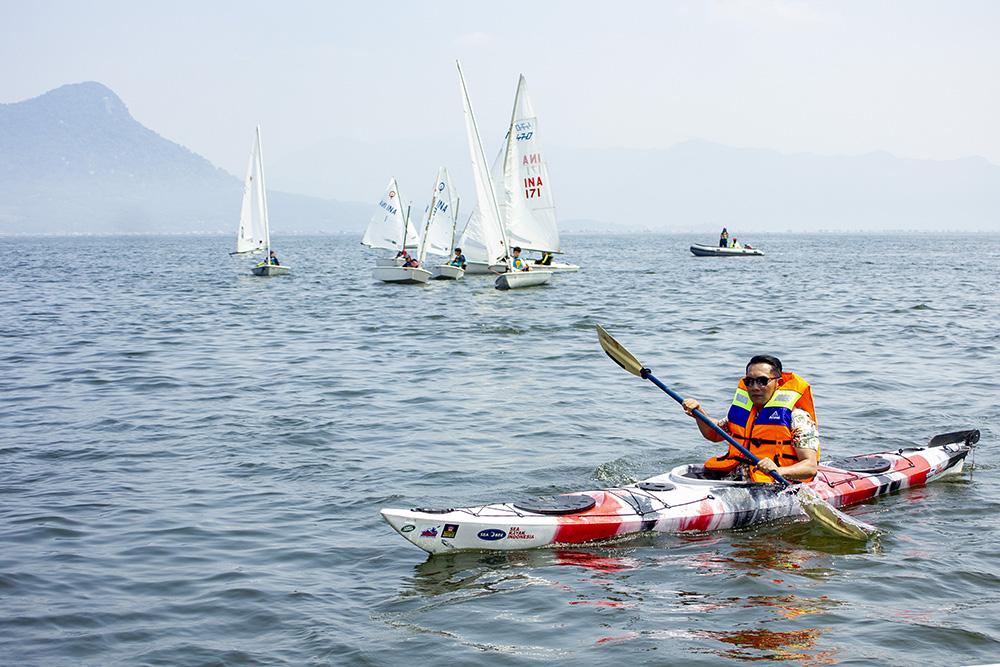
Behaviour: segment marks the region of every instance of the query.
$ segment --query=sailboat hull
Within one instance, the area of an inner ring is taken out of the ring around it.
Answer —
[[[260,266],[256,266],[251,269],[253,275],[258,276],[270,277],[274,276],[285,275],[289,274],[289,267],[280,265],[262,265]]]
[[[386,267],[401,266],[404,260],[402,257],[378,257],[375,261],[377,267]]]
[[[450,265],[439,265],[432,268],[430,278],[436,280],[456,280],[462,278],[466,271],[460,267],[448,264]]]
[[[432,272],[425,269],[416,267],[375,267],[372,272],[373,278],[384,282],[406,284],[420,284],[428,282]]]
[[[533,271],[520,271],[501,274],[496,280],[495,285],[496,289],[504,290],[517,289],[544,284],[548,282],[552,275],[552,271]]]
[[[466,274],[473,275],[480,275],[502,273],[505,269],[505,264],[497,264],[489,265],[485,263],[475,262],[468,262],[465,271]]]
[[[547,265],[539,264],[534,264],[533,266],[547,271],[560,272],[578,272],[580,267],[578,265],[562,262],[556,262],[554,261]]]

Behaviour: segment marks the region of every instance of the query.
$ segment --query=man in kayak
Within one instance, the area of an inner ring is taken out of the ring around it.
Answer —
[[[746,376],[741,379],[726,419],[713,421],[761,460],[754,468],[737,448],[731,446],[725,455],[711,458],[705,464],[706,470],[731,479],[746,479],[763,482],[774,482],[769,472],[776,472],[789,481],[802,482],[811,480],[816,475],[820,445],[811,389],[807,382],[793,373],[783,373],[780,360],[770,355],[759,355],[752,358],[746,368]],[[706,439],[717,442],[723,439],[699,419],[698,427]],[[703,411],[697,399],[687,398],[681,404],[688,415],[693,416],[693,410]]]

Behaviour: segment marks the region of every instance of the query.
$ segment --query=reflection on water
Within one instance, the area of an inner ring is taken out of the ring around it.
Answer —
[[[816,650],[815,645],[819,637],[832,628],[780,632],[764,629],[746,630],[727,632],[694,630],[691,635],[715,639],[734,646],[735,648],[715,651],[711,652],[722,658],[743,661],[773,660],[778,661],[796,661],[803,665],[832,664],[839,652],[834,650]]]
[[[749,534],[674,536],[663,550],[597,547],[586,549],[441,554],[415,566],[412,576],[406,578],[394,611],[382,617],[385,622],[420,633],[448,632],[463,644],[516,655],[563,655],[542,641],[527,640],[543,627],[574,628],[581,645],[679,642],[689,654],[736,661],[781,660],[813,665],[832,663],[840,652],[819,642],[829,628],[813,621],[846,604],[826,596],[801,594],[821,582],[838,577],[830,555],[778,540],[764,540],[754,533]],[[525,634],[522,642],[487,641],[491,633],[456,622],[454,610],[445,617],[439,610],[456,605],[488,627],[490,618]],[[697,629],[666,631],[655,627],[666,619],[697,620]],[[537,601],[531,613],[510,611],[526,596]],[[699,584],[688,588],[663,584],[684,578],[696,576]],[[754,580],[760,581],[776,593],[763,595]],[[545,595],[530,592],[541,587],[548,591]],[[668,578],[656,583],[661,572]]]

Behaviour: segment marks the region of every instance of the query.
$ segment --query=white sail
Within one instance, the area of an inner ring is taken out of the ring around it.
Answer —
[[[441,167],[438,173],[431,202],[425,212],[423,230],[423,240],[419,258],[422,263],[425,253],[429,252],[433,254],[448,256],[453,252],[458,201],[456,189],[449,174],[447,167]]]
[[[261,150],[260,130],[258,125],[255,140],[251,153],[243,194],[238,232],[236,254],[262,252],[270,248],[263,174],[263,166]]]
[[[506,249],[507,245],[503,225],[498,206],[492,180],[487,169],[485,154],[462,72],[460,63],[457,63],[462,87],[464,111],[477,195],[477,204],[481,217],[478,226],[482,244],[485,249],[485,261],[491,264],[504,260],[509,262]]]
[[[408,218],[395,178],[391,178],[370,220],[362,240],[362,244],[374,248],[399,251],[404,249],[404,243],[406,248],[416,248],[419,244],[419,237],[413,224]]]
[[[509,244],[531,250],[554,253],[560,252],[560,242],[554,202],[545,155],[538,130],[538,123],[526,89],[525,78],[520,75],[508,136],[503,175],[503,182],[504,204],[502,208],[503,220]]]
[[[483,231],[484,219],[482,212],[481,203],[477,201],[464,230],[458,245],[463,249],[463,253],[469,262],[488,263]],[[491,168],[490,173],[495,193],[503,192],[504,168],[506,149],[506,143],[498,154]],[[501,219],[503,219],[502,203],[498,200],[497,205],[501,210]]]

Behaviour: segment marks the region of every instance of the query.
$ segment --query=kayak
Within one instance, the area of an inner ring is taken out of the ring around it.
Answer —
[[[637,483],[617,487],[463,508],[435,509],[381,509],[382,516],[402,537],[430,554],[466,550],[515,550],[594,542],[646,531],[678,533],[732,529],[789,517],[805,518],[795,486],[789,488],[776,484],[712,479],[702,464],[687,464],[655,477]],[[928,445],[823,462],[814,480],[805,485],[835,508],[851,505],[963,471],[964,460],[979,438],[979,431],[965,431],[935,436]]]
[[[690,246],[690,251],[697,256],[762,256],[765,254],[761,250],[749,247],[726,247],[710,246],[699,244],[694,244]]]

